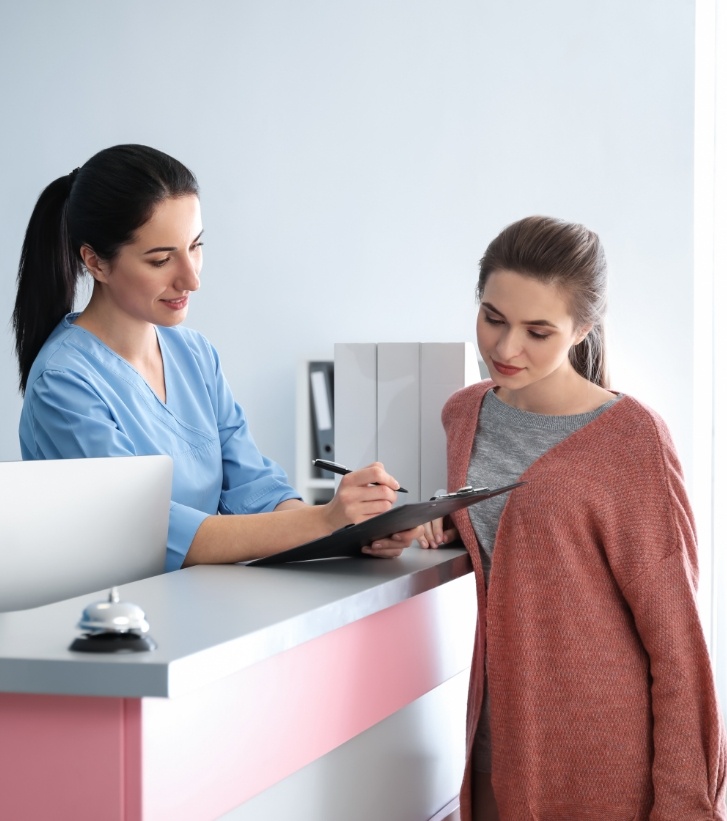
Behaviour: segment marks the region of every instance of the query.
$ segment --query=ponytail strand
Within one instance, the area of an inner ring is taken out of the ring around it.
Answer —
[[[20,391],[24,394],[30,369],[43,344],[60,319],[73,308],[77,282],[82,270],[80,256],[73,248],[69,233],[67,216],[69,196],[77,170],[52,182],[41,194],[32,213],[23,243],[17,277],[17,293],[12,319],[20,377],[19,381]]]

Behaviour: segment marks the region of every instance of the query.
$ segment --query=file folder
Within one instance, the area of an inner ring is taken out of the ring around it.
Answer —
[[[323,559],[361,556],[361,548],[389,535],[413,528],[428,521],[449,515],[457,510],[512,490],[526,483],[520,482],[494,489],[484,488],[478,489],[466,488],[454,493],[432,499],[428,501],[401,505],[390,509],[386,512],[357,524],[347,526],[329,535],[285,551],[248,562],[246,566],[260,566]]]
[[[314,458],[334,460],[335,456],[334,441],[334,403],[333,362],[310,362],[309,367],[311,417],[313,432]],[[325,476],[321,471],[317,470],[319,476]]]

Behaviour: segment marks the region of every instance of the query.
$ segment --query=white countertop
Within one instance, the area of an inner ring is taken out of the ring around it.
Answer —
[[[120,600],[133,602],[144,609],[157,649],[149,652],[114,654],[79,653],[67,649],[80,632],[76,626],[85,606],[108,597],[108,590],[33,609],[0,614],[0,692],[127,697],[176,697],[338,628],[470,573],[470,560],[463,548],[424,550],[410,546],[399,559],[389,560],[367,558],[341,559],[263,567],[239,565],[196,566],[119,587]]]

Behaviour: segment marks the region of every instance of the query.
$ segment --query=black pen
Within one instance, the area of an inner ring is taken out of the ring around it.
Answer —
[[[313,465],[320,468],[343,476],[352,472],[351,470],[338,463],[322,459],[313,459]],[[398,492],[408,493],[408,491],[402,487],[397,488]],[[380,483],[372,483],[377,485]]]

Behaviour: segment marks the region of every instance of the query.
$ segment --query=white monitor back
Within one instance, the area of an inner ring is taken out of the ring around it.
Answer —
[[[16,462],[0,462],[0,612],[30,608],[156,575],[164,571],[173,463],[168,455]]]

